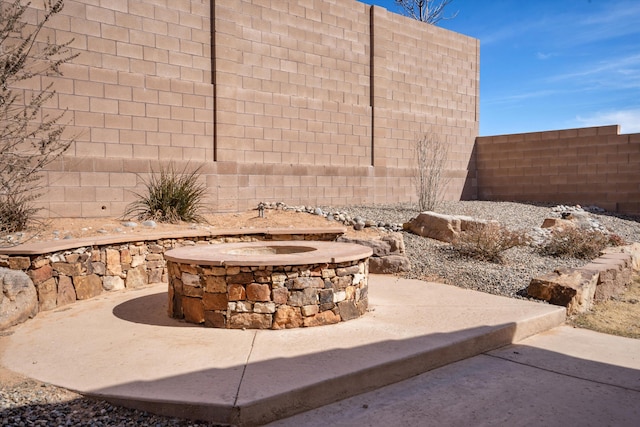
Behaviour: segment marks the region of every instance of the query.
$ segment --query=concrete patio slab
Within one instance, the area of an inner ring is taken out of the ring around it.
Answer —
[[[168,318],[166,286],[155,286],[137,290],[112,293],[46,313],[14,329],[13,334],[0,338],[0,363],[8,369],[39,380],[125,405],[162,414],[196,418],[241,425],[259,425],[398,382],[438,367],[496,349],[559,325],[564,321],[564,308],[495,296],[440,284],[373,275],[369,277],[370,311],[363,317],[331,326],[289,330],[223,330],[200,327]]]
[[[521,426],[636,426],[640,417],[640,340],[617,337],[565,326],[561,326],[509,346],[448,365],[400,382],[329,405],[268,424],[269,427],[369,426],[492,426],[496,425]]]

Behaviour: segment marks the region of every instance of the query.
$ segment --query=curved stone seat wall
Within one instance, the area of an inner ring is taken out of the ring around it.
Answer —
[[[321,229],[261,229],[224,230],[217,232],[198,233],[191,230],[181,233],[148,235],[135,237],[131,236],[111,236],[35,243],[0,249],[0,266],[25,271],[33,282],[37,290],[39,311],[50,310],[80,300],[88,299],[106,292],[129,288],[136,288],[150,284],[167,282],[167,267],[163,252],[176,247],[234,242],[302,240],[333,241],[345,232],[344,228]]]

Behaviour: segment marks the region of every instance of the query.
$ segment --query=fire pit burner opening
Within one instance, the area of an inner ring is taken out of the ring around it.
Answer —
[[[291,254],[315,251],[317,248],[293,245],[292,245],[290,246],[260,246],[242,247],[235,249],[230,249],[222,252],[226,254],[237,255],[274,255]]]

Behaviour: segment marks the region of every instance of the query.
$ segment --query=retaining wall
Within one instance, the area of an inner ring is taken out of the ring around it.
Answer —
[[[308,230],[261,230],[257,229],[251,231],[243,230],[214,233],[204,233],[200,235],[194,232],[162,238],[147,236],[146,240],[128,241],[121,237],[78,239],[61,242],[47,242],[23,245],[12,248],[3,248],[0,254],[0,267],[26,271],[37,289],[39,311],[50,310],[76,301],[92,298],[105,292],[138,287],[156,283],[168,283],[167,267],[163,252],[177,247],[201,244],[211,244],[235,242],[297,240],[333,241],[344,233],[344,229]]]

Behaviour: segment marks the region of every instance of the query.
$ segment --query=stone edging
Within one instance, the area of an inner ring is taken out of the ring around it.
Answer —
[[[346,231],[344,227],[309,229],[251,229],[223,230],[219,232],[188,230],[182,232],[156,233],[122,236],[103,236],[94,238],[76,239],[28,244],[0,250],[0,267],[24,271],[31,279],[36,288],[38,300],[38,311],[50,310],[80,300],[89,299],[105,292],[167,282],[167,270],[164,252],[169,249],[185,246],[234,242],[300,240],[334,241]]]
[[[582,267],[558,269],[552,272],[532,279],[527,289],[527,293],[532,297],[547,301],[552,304],[566,306],[568,315],[585,312],[592,308],[594,302],[604,301],[621,294],[630,283],[633,272],[640,272],[640,243],[635,243],[631,245],[607,248],[602,255]]]

